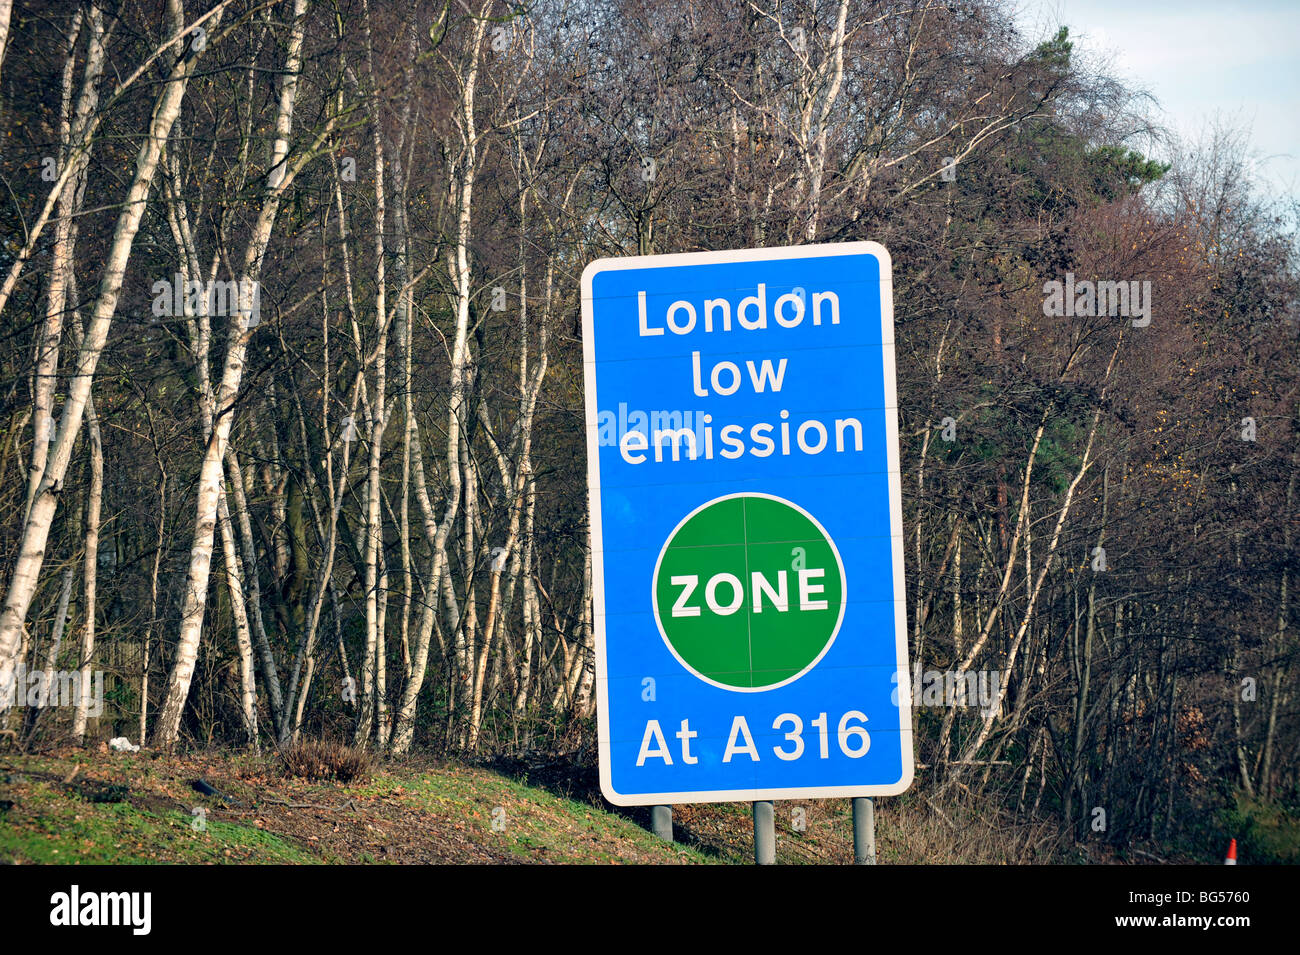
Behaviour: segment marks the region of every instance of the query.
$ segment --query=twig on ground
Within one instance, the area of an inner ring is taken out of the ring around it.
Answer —
[[[293,803],[276,799],[268,799],[264,801],[270,805],[276,805],[294,809],[317,809],[329,811],[337,811],[345,809],[351,809],[355,811],[358,808],[352,799],[347,800],[347,802],[338,806],[332,806],[319,804],[297,803]]]
[[[1169,864],[1166,860],[1156,855],[1134,847],[1132,850],[1135,854],[1149,858],[1161,864]]]
[[[954,823],[935,805],[931,799],[927,795],[926,801],[932,810],[946,823],[955,830],[959,829]]]

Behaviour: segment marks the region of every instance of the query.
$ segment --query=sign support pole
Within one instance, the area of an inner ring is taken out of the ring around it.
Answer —
[[[855,797],[852,801],[854,844],[854,864],[859,865],[877,865],[875,837],[874,806],[873,799],[869,797]]]
[[[770,801],[754,801],[753,806],[754,844],[755,861],[756,865],[773,865],[775,860],[774,802]]]
[[[672,807],[667,805],[656,805],[651,808],[652,831],[656,836],[669,842],[673,841]]]

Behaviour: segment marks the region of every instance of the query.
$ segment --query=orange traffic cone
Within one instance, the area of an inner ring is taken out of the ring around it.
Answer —
[[[1230,840],[1230,844],[1224,862],[1225,865],[1237,865],[1237,844],[1235,838]]]

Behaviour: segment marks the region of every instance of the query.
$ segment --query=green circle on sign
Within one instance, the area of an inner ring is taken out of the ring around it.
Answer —
[[[769,690],[791,683],[813,668],[831,648],[844,614],[846,587],[844,568],[834,542],[812,515],[792,502],[766,494],[740,493],[717,498],[693,510],[670,534],[659,555],[652,581],[652,603],[658,628],[670,651],[685,668],[706,682],[725,689],[749,692]]]

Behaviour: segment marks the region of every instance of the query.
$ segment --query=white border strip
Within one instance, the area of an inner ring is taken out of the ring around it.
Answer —
[[[588,461],[588,485],[593,585],[593,625],[596,648],[596,687],[601,791],[612,804],[628,806],[684,803],[809,798],[841,798],[897,795],[909,788],[915,776],[910,681],[898,679],[899,729],[903,774],[896,783],[878,785],[744,789],[620,795],[612,788],[605,618],[602,518],[601,514],[597,409],[593,277],[605,271],[868,254],[874,256],[880,264],[881,318],[888,480],[891,520],[896,662],[898,674],[909,673],[907,639],[905,581],[893,309],[892,260],[887,250],[877,242],[864,241],[800,246],[596,259],[584,269],[581,280],[585,407]]]

